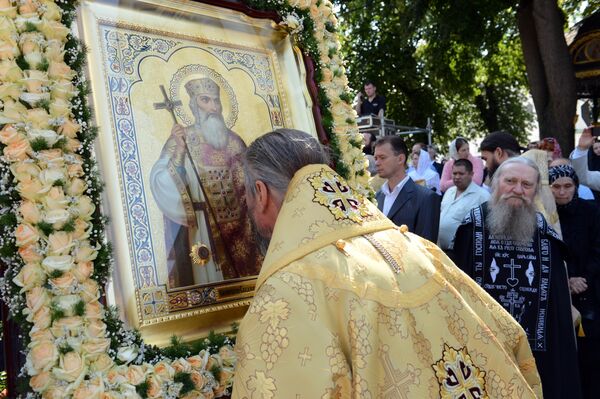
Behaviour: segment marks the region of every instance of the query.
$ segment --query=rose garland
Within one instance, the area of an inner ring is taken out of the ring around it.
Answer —
[[[85,49],[71,34],[69,29],[75,17],[76,0],[0,0],[0,180],[0,259],[8,266],[1,284],[2,298],[9,307],[12,316],[27,334],[22,337],[26,344],[26,363],[22,372],[28,376],[31,390],[26,397],[67,398],[211,398],[229,393],[236,361],[231,340],[223,336],[216,336],[193,347],[178,345],[164,351],[145,345],[138,332],[125,329],[115,309],[106,309],[98,300],[111,271],[110,248],[105,239],[104,227],[107,221],[100,213],[101,186],[94,157],[93,142],[98,130],[90,125],[91,112],[85,100],[89,92],[82,70],[85,56]],[[339,44],[335,35],[336,19],[327,0],[262,1],[249,1],[255,8],[277,10],[283,18],[281,25],[290,32],[313,59],[318,60],[317,70],[324,125],[328,133],[340,173],[360,189],[368,186],[364,171],[365,160],[361,152],[362,138],[356,127],[342,61],[338,54]]]

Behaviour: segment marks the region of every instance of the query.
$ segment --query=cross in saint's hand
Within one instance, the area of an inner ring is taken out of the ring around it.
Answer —
[[[181,100],[173,101],[169,98],[165,89],[164,85],[159,85],[164,98],[164,102],[158,103],[154,103],[154,109],[158,110],[161,109],[165,109],[169,111],[173,119],[175,124],[177,124],[177,120],[174,111],[175,107],[183,105],[182,104]]]

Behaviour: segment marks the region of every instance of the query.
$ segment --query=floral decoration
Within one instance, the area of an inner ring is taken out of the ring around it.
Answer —
[[[112,263],[110,246],[105,237],[106,218],[101,214],[100,195],[102,188],[94,156],[93,144],[98,129],[90,124],[91,111],[87,104],[88,86],[84,73],[85,47],[71,34],[70,27],[76,17],[77,0],[0,0],[0,185],[0,259],[7,269],[0,282],[2,298],[24,333],[26,363],[21,372],[31,387],[25,398],[211,398],[227,395],[230,391],[237,357],[233,349],[234,338],[214,335],[192,346],[175,342],[171,348],[163,349],[145,345],[138,332],[124,327],[115,309],[103,306],[99,300],[111,272]],[[328,134],[338,170],[353,186],[368,192],[361,136],[358,132],[336,33],[337,22],[328,0],[246,0],[255,9],[277,11],[282,18],[281,25],[315,61],[323,123]]]

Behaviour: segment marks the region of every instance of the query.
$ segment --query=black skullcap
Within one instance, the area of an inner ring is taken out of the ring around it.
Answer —
[[[579,182],[578,177],[574,169],[571,165],[560,165],[556,166],[550,167],[548,171],[549,175],[549,183],[550,185],[559,178],[563,177],[567,177],[571,178],[576,186],[579,186]]]

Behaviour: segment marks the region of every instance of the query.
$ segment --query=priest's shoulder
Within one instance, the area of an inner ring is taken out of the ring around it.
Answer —
[[[485,218],[488,212],[488,201],[480,205],[475,207],[471,209],[463,219],[460,226],[473,225],[476,219],[481,217]]]

